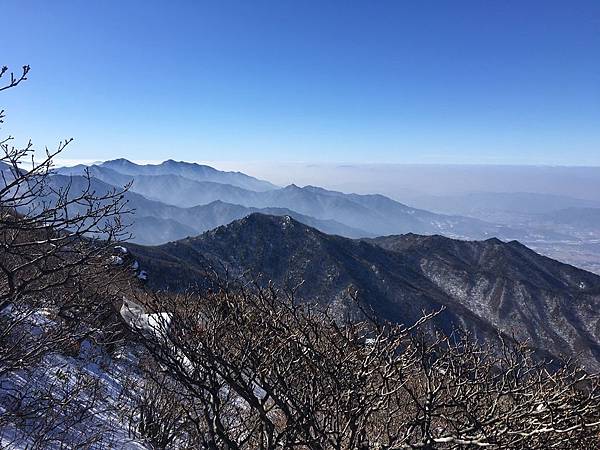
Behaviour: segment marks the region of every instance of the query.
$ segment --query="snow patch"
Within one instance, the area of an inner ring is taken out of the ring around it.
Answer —
[[[118,256],[111,256],[110,259],[110,264],[116,266],[118,266],[123,265],[124,261],[122,257]]]

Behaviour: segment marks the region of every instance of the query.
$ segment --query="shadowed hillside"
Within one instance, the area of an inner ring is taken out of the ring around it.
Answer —
[[[327,235],[290,218],[253,214],[245,218],[207,232],[200,236],[156,247],[135,247],[135,252],[149,272],[151,287],[181,291],[198,282],[207,267],[227,267],[232,274],[240,275],[247,271],[251,276],[273,281],[282,286],[294,286],[304,281],[296,293],[303,299],[331,305],[339,316],[360,314],[345,293],[350,286],[356,288],[365,302],[382,318],[410,324],[423,312],[446,307],[437,324],[447,331],[454,326],[462,327],[481,337],[489,338],[498,331],[515,337],[556,355],[573,355],[579,353],[590,366],[597,367],[600,360],[598,311],[600,307],[600,277],[590,273],[539,255],[517,242],[504,243],[496,239],[476,242],[459,241],[437,236],[403,235],[364,240],[355,240]]]

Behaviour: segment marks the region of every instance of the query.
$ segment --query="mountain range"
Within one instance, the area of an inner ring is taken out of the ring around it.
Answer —
[[[227,268],[229,274],[274,281],[278,286],[297,287],[296,295],[305,300],[327,305],[340,316],[361,314],[346,294],[349,288],[357,289],[360,297],[377,316],[396,322],[411,324],[424,312],[443,310],[436,319],[436,325],[449,332],[456,327],[468,330],[480,340],[498,339],[498,335],[525,341],[546,356],[559,357],[578,355],[588,368],[600,368],[600,277],[540,255],[516,241],[506,242],[493,238],[482,241],[462,241],[436,235],[428,236],[409,234],[363,239],[351,239],[325,234],[290,217],[253,214],[244,218],[193,237],[155,247],[132,246],[132,250],[149,275],[150,287],[161,290],[182,291],[199,283],[208,268]]]
[[[132,228],[135,243],[159,244],[202,232],[255,212],[290,216],[330,234],[337,234],[348,237],[365,237],[412,232],[424,234],[443,234],[451,237],[477,239],[495,236],[504,239],[534,240],[541,238],[560,238],[560,234],[547,230],[543,233],[496,224],[470,217],[432,213],[426,210],[410,207],[382,195],[348,194],[312,186],[299,187],[293,184],[282,188],[238,172],[222,172],[207,166],[170,160],[156,165],[139,165],[123,159],[87,166],[62,167],[55,170],[55,184],[68,183],[62,176],[76,178],[88,173],[99,188],[117,187],[132,183],[126,198],[137,213]]]
[[[588,367],[600,368],[600,280],[598,276],[540,255],[513,239],[549,241],[570,238],[569,229],[581,214],[593,228],[597,210],[587,202],[558,214],[540,204],[534,215],[555,221],[555,228],[513,227],[459,215],[441,214],[408,206],[382,195],[349,194],[311,186],[276,186],[237,172],[222,172],[207,166],[169,161],[155,165],[139,165],[122,159],[89,166],[57,168],[48,179],[54,189],[70,188],[74,195],[87,185],[86,172],[90,177],[92,191],[101,193],[132,183],[124,198],[135,213],[129,220],[135,238],[132,250],[149,276],[149,285],[155,289],[182,290],[202,282],[207,267],[228,268],[231,273],[271,280],[280,286],[299,286],[297,292],[303,299],[329,305],[338,315],[356,315],[361,313],[347,297],[348,288],[354,288],[378,316],[396,322],[412,323],[425,311],[441,310],[435,324],[448,332],[456,326],[470,331],[481,340],[497,339],[499,335],[526,340],[542,354],[559,357],[578,354]],[[450,238],[477,239],[469,242]],[[528,203],[537,199],[523,197]]]

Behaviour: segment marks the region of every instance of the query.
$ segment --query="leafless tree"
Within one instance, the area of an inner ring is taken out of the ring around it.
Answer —
[[[0,425],[7,428],[11,424],[8,435],[0,431],[5,448],[21,448],[26,447],[30,449],[69,448],[87,448],[104,440],[104,434],[108,431],[105,425],[94,420],[96,415],[104,412],[103,400],[106,394],[98,379],[81,368],[66,366],[39,366],[34,369],[35,382],[28,383],[24,382],[6,383],[2,388],[3,419]]]
[[[98,299],[104,298],[111,278],[118,275],[108,267],[108,254],[114,241],[128,237],[120,219],[127,211],[123,190],[98,193],[93,190],[90,175],[85,176],[83,189],[71,193],[70,186],[54,186],[51,181],[52,160],[64,150],[71,140],[62,141],[54,151],[46,149],[40,161],[36,161],[34,149],[30,141],[23,149],[11,145],[12,136],[0,141],[0,321],[0,376],[7,371],[25,367],[45,353],[56,350],[74,337],[64,331],[64,321],[70,319],[81,320],[85,313],[95,316],[99,311]],[[0,91],[17,85],[28,76],[29,67],[24,65],[21,77],[10,74],[10,80]],[[32,321],[39,327],[36,336],[27,335],[22,330],[31,328]],[[5,75],[8,69],[2,68],[0,74]]]
[[[113,306],[132,277],[125,269],[110,264],[111,252],[116,242],[129,237],[120,217],[129,212],[124,197],[125,189],[95,193],[91,177],[87,173],[75,189],[71,189],[71,183],[61,185],[53,182],[53,161],[70,143],[71,139],[63,140],[54,150],[44,149],[41,158],[30,141],[23,147],[13,146],[13,137],[0,138],[0,407],[6,412],[0,416],[0,434],[10,424],[28,432],[28,445],[32,448],[51,448],[50,442],[60,442],[61,435],[57,430],[66,430],[74,423],[81,423],[90,413],[89,407],[98,400],[99,382],[81,370],[69,369],[69,380],[63,380],[56,374],[49,376],[45,386],[19,384],[18,379],[38,379],[56,368],[44,359],[53,355],[78,354],[81,341],[108,342],[118,337],[119,330]],[[0,71],[0,91],[15,87],[28,78],[29,66],[24,66],[20,76],[16,76],[3,67]],[[6,115],[0,110],[0,124]]]
[[[130,389],[124,389],[125,396],[122,405],[122,410],[125,414],[124,421],[129,424],[129,431],[131,436],[157,450],[173,448],[195,448],[194,433],[189,433],[192,425],[188,418],[188,412],[192,405],[187,397],[182,394],[177,384],[158,367],[154,361],[145,360],[146,374],[132,381]],[[147,370],[153,365],[154,370]]]
[[[454,336],[431,335],[429,323],[434,312],[410,327],[378,322],[365,315],[364,320],[339,322],[329,310],[297,302],[293,293],[280,292],[272,286],[266,288],[237,286],[200,294],[146,296],[137,300],[149,311],[131,327],[170,382],[166,405],[183,398],[180,404],[187,417],[180,417],[179,424],[201,449],[287,448],[326,449],[479,448],[594,448],[600,445],[600,392],[598,375],[589,375],[570,363],[555,368],[535,358],[528,348],[511,342],[487,348],[457,332]],[[154,421],[160,422],[161,409],[156,405]],[[156,364],[146,376],[156,376]]]

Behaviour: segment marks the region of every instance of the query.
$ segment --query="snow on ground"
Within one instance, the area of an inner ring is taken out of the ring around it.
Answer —
[[[0,426],[0,441],[2,449],[59,449],[84,448],[93,450],[112,449],[141,450],[150,448],[130,435],[126,408],[119,407],[127,404],[126,390],[137,383],[127,383],[136,377],[136,357],[134,349],[128,349],[119,357],[113,357],[88,341],[83,341],[78,356],[51,355],[44,358],[33,370],[13,372],[0,380],[0,417],[8,420],[10,424]],[[16,410],[22,412],[15,415]]]
[[[128,249],[126,247],[122,246],[115,246],[114,249],[117,252],[124,255],[128,253]]]
[[[113,256],[110,257],[110,263],[113,265],[118,266],[122,265],[124,261],[122,257],[113,255]]]

